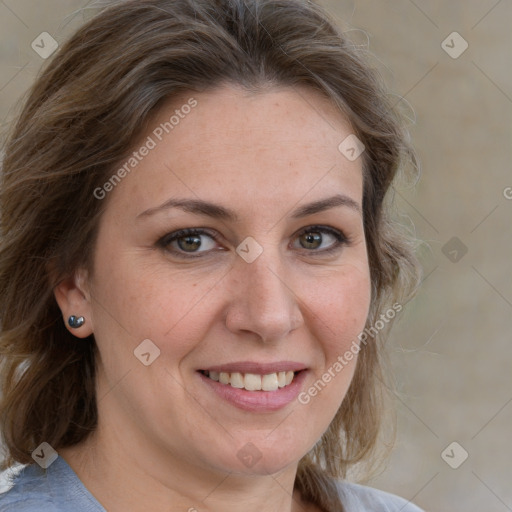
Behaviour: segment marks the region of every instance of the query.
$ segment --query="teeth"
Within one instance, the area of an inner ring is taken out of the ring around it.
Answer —
[[[275,391],[288,385],[293,381],[294,375],[294,371],[282,371],[264,375],[252,374],[250,373],[244,374],[237,372],[230,373],[209,371],[207,374],[212,380],[240,389],[245,389],[249,391]]]
[[[232,387],[239,388],[244,388],[244,378],[242,374],[240,373],[233,373],[232,372],[231,377],[229,382]]]
[[[244,382],[244,386],[246,390],[252,391],[261,390],[262,388],[262,379],[260,375],[252,374],[247,373],[249,374],[245,374]]]
[[[277,373],[273,373],[273,374],[264,375],[262,379],[262,389],[265,391],[274,391],[278,389],[278,378]]]

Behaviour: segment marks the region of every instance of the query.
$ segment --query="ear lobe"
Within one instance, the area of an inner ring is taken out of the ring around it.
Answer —
[[[93,324],[92,311],[89,291],[87,285],[87,274],[85,270],[81,269],[76,272],[73,276],[62,280],[55,286],[53,292],[63,316],[63,320],[68,330],[75,336],[81,338],[85,338],[89,336],[93,333]],[[80,327],[74,328],[69,325],[68,320],[70,316],[80,317],[84,317],[85,321]]]

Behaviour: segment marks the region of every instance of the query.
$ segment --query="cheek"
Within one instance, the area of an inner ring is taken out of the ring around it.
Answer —
[[[97,269],[94,281],[94,297],[96,304],[94,312],[94,327],[99,344],[113,353],[121,346],[127,346],[127,357],[133,357],[133,350],[145,339],[151,339],[163,353],[167,352],[168,345],[172,344],[172,356],[178,359],[191,349],[191,340],[200,339],[208,322],[208,304],[204,303],[210,289],[215,286],[218,276],[206,276],[202,273],[201,278],[186,269],[179,270],[160,265],[159,267],[142,264],[139,256],[129,253],[119,255],[115,265],[110,265],[107,251],[99,251]]]
[[[318,421],[318,427],[328,425],[338,410],[351,382],[355,370],[359,348],[358,337],[364,329],[371,301],[371,292],[369,272],[362,267],[348,266],[320,286],[316,295],[309,297],[308,301],[314,321],[310,322],[315,328],[313,339],[318,345],[315,351],[321,351],[322,356],[303,392],[299,397],[300,403],[311,408],[312,414]]]
[[[317,319],[313,324],[322,332],[314,337],[322,342],[328,360],[335,358],[346,349],[364,328],[369,310],[371,298],[371,290],[369,272],[364,266],[357,266],[347,265],[329,278],[322,281],[315,289],[314,295],[308,296],[307,304]]]

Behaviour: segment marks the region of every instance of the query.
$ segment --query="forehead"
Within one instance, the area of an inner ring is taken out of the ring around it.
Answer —
[[[274,88],[254,93],[227,84],[214,90],[200,93],[185,93],[163,104],[152,118],[144,135],[134,147],[134,151],[146,145],[151,148],[116,189],[114,195],[124,197],[125,207],[139,206],[139,211],[175,196],[190,197],[227,202],[242,209],[245,205],[259,203],[261,210],[270,205],[296,204],[307,193],[313,199],[340,192],[350,195],[355,201],[360,201],[362,192],[362,158],[350,162],[338,149],[341,142],[353,132],[350,124],[328,99],[312,89],[290,87]]]

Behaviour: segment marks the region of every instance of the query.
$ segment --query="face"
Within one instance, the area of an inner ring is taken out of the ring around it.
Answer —
[[[122,180],[109,188],[106,208],[101,220],[94,257],[94,270],[84,280],[87,324],[99,345],[98,386],[100,425],[117,428],[132,444],[204,470],[258,474],[275,473],[297,463],[321,437],[340,406],[352,378],[357,357],[339,362],[364,328],[370,302],[370,279],[362,216],[362,158],[350,162],[337,147],[353,130],[329,102],[312,90],[284,88],[253,94],[227,85],[206,93],[192,93],[162,107],[135,148],[138,153]]]

